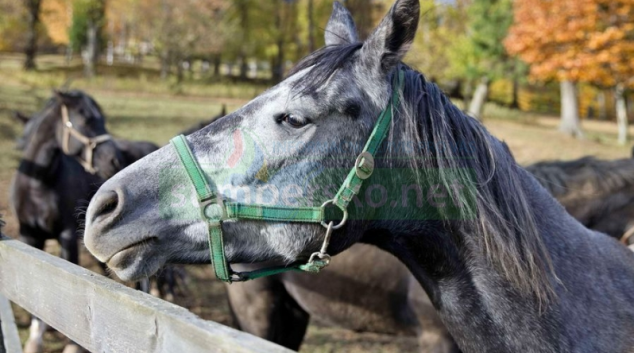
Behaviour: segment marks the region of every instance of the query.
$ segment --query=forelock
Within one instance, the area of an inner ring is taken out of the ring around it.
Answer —
[[[298,94],[312,94],[319,90],[327,83],[334,73],[343,68],[351,61],[355,53],[363,46],[362,42],[356,43],[324,47],[312,53],[303,59],[290,71],[288,76],[291,76],[305,69],[310,69],[310,73],[294,83],[292,88],[298,90]]]

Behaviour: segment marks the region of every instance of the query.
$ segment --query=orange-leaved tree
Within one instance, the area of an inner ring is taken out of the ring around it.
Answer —
[[[575,87],[575,82],[587,82],[603,86],[615,87],[617,93],[617,112],[621,110],[619,120],[625,129],[620,128],[620,141],[626,141],[627,121],[624,94],[626,88],[634,86],[634,66],[631,59],[634,55],[634,0],[560,0],[554,1],[532,0],[516,0],[514,6],[514,22],[505,41],[505,46],[510,53],[519,55],[522,59],[531,65],[531,77],[544,80],[555,79],[561,82],[562,118],[560,129],[569,134],[581,136]]]

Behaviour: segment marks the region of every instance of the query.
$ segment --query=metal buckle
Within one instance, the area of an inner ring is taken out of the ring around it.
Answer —
[[[211,195],[198,201],[202,218],[208,221],[209,224],[213,226],[220,226],[220,221],[222,220],[227,219],[227,214],[226,209],[224,206],[224,201],[222,197],[218,197],[218,195]],[[218,206],[220,210],[220,217],[216,218],[209,217],[206,212],[207,208],[212,205]]]
[[[360,179],[364,180],[370,177],[374,170],[375,164],[373,156],[367,151],[363,151],[357,158],[355,162],[355,173]]]
[[[327,254],[327,250],[333,229],[337,229],[333,226],[333,222],[329,222],[324,239],[322,246],[319,252],[312,253],[309,259],[308,264],[312,264],[315,262],[315,258],[319,258],[320,260],[324,261],[326,267],[330,262],[331,258],[329,254]]]
[[[229,281],[232,282],[244,282],[249,280],[248,276],[241,272],[232,272],[229,277],[230,277]]]
[[[326,228],[332,227],[332,229],[339,229],[344,226],[347,220],[348,216],[348,214],[347,209],[343,209],[343,217],[341,221],[336,225],[332,226],[332,221],[328,224],[325,223],[325,221],[321,221],[321,225],[325,227]],[[322,211],[325,215],[325,207],[329,205],[330,204],[334,205],[334,198],[323,203],[320,207],[322,208]]]

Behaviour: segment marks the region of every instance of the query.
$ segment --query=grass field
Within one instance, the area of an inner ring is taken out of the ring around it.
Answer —
[[[266,87],[205,80],[177,84],[173,81],[163,82],[159,80],[155,69],[148,67],[138,73],[129,67],[103,68],[107,76],[91,80],[81,79],[81,70],[76,62],[70,67],[60,67],[62,60],[59,56],[43,56],[39,62],[41,71],[36,73],[24,73],[20,71],[20,55],[0,55],[0,62],[0,173],[0,212],[7,222],[6,233],[11,236],[17,236],[16,222],[8,207],[8,188],[20,157],[14,146],[15,139],[22,131],[20,124],[11,118],[11,112],[15,110],[31,113],[37,112],[53,90],[72,80],[71,88],[84,89],[101,104],[107,116],[109,131],[117,137],[148,140],[164,145],[174,135],[199,121],[217,115],[224,103],[231,112]],[[557,119],[514,111],[491,105],[486,110],[486,125],[494,134],[508,143],[518,161],[525,164],[547,159],[572,159],[587,155],[593,155],[603,158],[625,158],[630,156],[631,146],[616,146],[616,127],[614,123],[589,121],[583,122],[587,138],[581,141],[563,136],[556,131]],[[396,338],[374,334],[361,334],[312,323],[302,352],[400,352],[415,351],[417,342],[412,338]],[[204,318],[228,324],[229,316],[222,284],[215,280],[208,266],[186,266],[189,279],[187,295],[177,295],[176,302]],[[51,330],[46,337],[47,353],[61,352],[65,339]],[[27,338],[28,314],[16,307],[16,314],[23,338]],[[83,264],[95,264],[85,252],[82,256]],[[47,248],[51,253],[57,250],[52,242]]]

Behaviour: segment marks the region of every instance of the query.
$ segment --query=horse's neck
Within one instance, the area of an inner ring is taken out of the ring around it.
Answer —
[[[40,139],[37,141],[33,141],[28,145],[23,154],[22,159],[28,161],[32,162],[43,168],[51,168],[53,167],[58,156],[61,152],[56,140],[53,138],[48,138],[44,139]]]
[[[404,263],[423,287],[429,296],[446,326],[465,352],[501,352],[518,351],[551,352],[559,350],[543,342],[557,342],[557,338],[542,340],[557,334],[556,330],[549,326],[553,321],[548,314],[540,313],[533,296],[520,293],[492,266],[470,238],[469,226],[464,224],[442,224],[439,220],[422,225],[414,231],[403,232],[401,225],[397,231],[388,231],[365,240],[390,252]],[[548,194],[534,196],[534,202],[541,200],[547,204],[554,201]]]
[[[48,185],[53,181],[53,177],[57,171],[62,158],[64,157],[55,140],[56,139],[45,139],[38,141],[32,141],[27,147],[23,154],[19,167],[19,173],[31,179],[29,185],[33,186],[39,184]]]

